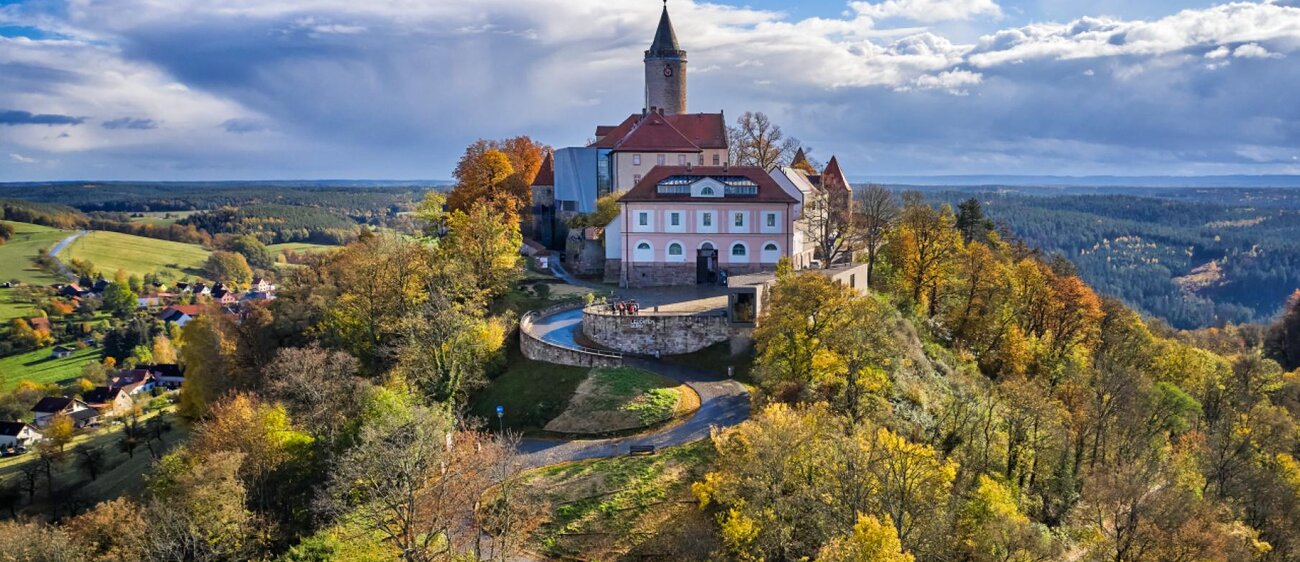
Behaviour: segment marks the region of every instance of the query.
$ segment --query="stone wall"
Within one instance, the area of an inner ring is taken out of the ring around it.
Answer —
[[[565,347],[545,341],[533,334],[533,318],[579,307],[582,304],[567,304],[554,307],[535,313],[527,313],[520,321],[519,329],[521,353],[529,359],[557,364],[584,367],[617,367],[622,365],[622,359],[617,354]]]
[[[583,335],[598,344],[625,353],[652,355],[656,352],[665,355],[674,355],[691,353],[717,343],[726,342],[733,334],[728,318],[722,313],[688,314],[664,314],[644,313],[634,316],[623,316],[609,313],[602,305],[584,309],[582,327]]]
[[[697,280],[696,263],[641,263],[629,262],[625,264],[627,272],[627,288],[686,285],[695,285]]]

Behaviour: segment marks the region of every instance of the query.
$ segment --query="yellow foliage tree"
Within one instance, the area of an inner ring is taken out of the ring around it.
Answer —
[[[860,515],[857,522],[848,536],[835,539],[822,548],[816,559],[821,562],[914,562],[914,556],[904,551],[893,524],[887,514],[883,523],[877,518],[867,515]]]

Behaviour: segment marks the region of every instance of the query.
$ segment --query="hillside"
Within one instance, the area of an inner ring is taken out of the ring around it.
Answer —
[[[35,259],[41,251],[49,249],[71,233],[63,230],[28,223],[5,221],[15,229],[15,235],[7,242],[0,245],[0,282],[12,281],[16,280],[24,283],[37,284],[48,284],[63,281],[59,277],[41,270],[36,266]]]
[[[132,275],[158,274],[162,279],[178,280],[188,276],[201,276],[201,269],[210,252],[197,245],[148,238],[113,232],[94,231],[73,241],[58,257],[63,260],[77,259],[90,262],[99,271],[109,275],[121,269]]]

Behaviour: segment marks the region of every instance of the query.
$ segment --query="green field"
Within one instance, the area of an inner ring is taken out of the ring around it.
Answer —
[[[0,281],[10,281],[15,280],[32,284],[48,284],[67,281],[56,276],[37,269],[34,261],[40,250],[47,250],[71,233],[52,228],[31,224],[5,221],[15,228],[15,234],[8,242],[0,246]]]
[[[565,411],[546,424],[545,430],[564,434],[599,434],[632,430],[651,426],[698,409],[698,398],[689,387],[655,373],[630,367],[592,369],[582,384],[578,386]]]
[[[59,383],[79,377],[85,364],[100,360],[101,350],[97,347],[88,347],[64,358],[54,359],[50,358],[51,348],[45,348],[21,354],[0,358],[0,393],[8,392],[14,388],[20,380],[28,380],[44,384],[51,383]]]
[[[271,251],[273,255],[277,255],[286,250],[291,250],[298,253],[312,253],[335,250],[340,248],[340,246],[327,245],[298,242],[293,242],[289,243],[284,243],[268,245],[267,248]]]
[[[120,268],[130,274],[143,276],[148,273],[155,273],[164,279],[176,280],[201,274],[201,269],[210,252],[197,245],[148,238],[113,232],[94,231],[76,240],[57,257],[67,262],[74,258],[88,261],[101,273],[111,278]]]
[[[35,313],[35,308],[27,302],[18,300],[15,289],[0,289],[0,324],[8,324],[13,318],[29,317]]]

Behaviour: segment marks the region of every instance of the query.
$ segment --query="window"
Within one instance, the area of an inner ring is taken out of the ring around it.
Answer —
[[[737,227],[744,227],[744,213],[740,212],[736,212],[734,216],[734,225]]]
[[[639,154],[634,154],[633,157],[633,165],[636,166],[640,166],[641,164],[641,155]]]
[[[703,250],[713,250],[715,249],[714,245],[710,242],[705,242],[701,244],[700,249]]]
[[[645,250],[650,250],[651,248],[650,244],[646,242],[643,242],[639,243],[636,249],[638,250],[647,251]]]
[[[561,201],[560,207],[562,211],[576,211],[576,201]]]
[[[775,244],[769,243],[764,246],[764,251],[766,251],[773,252],[778,250],[777,246]]]
[[[673,243],[668,248],[668,254],[672,256],[680,256],[683,254],[683,250],[681,244]]]
[[[642,175],[636,173],[633,177],[633,185],[641,183]]]
[[[702,215],[702,222],[703,226],[708,227],[712,226],[712,214],[709,212],[704,212]],[[704,189],[709,189],[708,187]]]
[[[705,162],[705,158],[703,153],[700,153],[698,157],[698,165],[704,166]]]
[[[686,166],[687,164],[687,157],[685,154],[681,154],[678,158],[678,162],[680,166]]]
[[[638,222],[640,226],[648,226],[648,222],[649,216],[648,212],[638,212]]]
[[[680,226],[680,213],[676,212],[671,212],[669,216],[670,216],[670,222],[671,226]]]
[[[731,251],[731,255],[741,257],[746,256],[747,251],[744,245],[739,243],[733,245]]]
[[[716,194],[713,188],[707,186],[702,188],[700,192],[701,196],[712,196]]]
[[[666,155],[662,154],[658,154],[660,155],[657,155],[657,164],[660,165],[664,165],[666,162]]]
[[[716,166],[720,165],[720,155],[716,154],[713,157],[712,162],[714,166]]]
[[[776,218],[777,218],[775,213],[768,213],[766,216],[767,227],[776,227]]]

